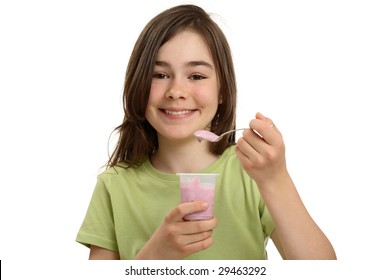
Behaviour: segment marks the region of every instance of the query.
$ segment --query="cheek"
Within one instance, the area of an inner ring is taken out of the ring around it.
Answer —
[[[151,103],[153,103],[154,99],[156,99],[156,98],[158,91],[158,87],[152,83],[151,86],[149,94],[148,104]]]
[[[214,98],[206,97],[202,97],[204,98],[199,98],[197,101],[198,106],[200,107],[202,111],[206,112],[206,111],[210,114],[216,110],[218,106],[218,100]]]
[[[195,97],[199,104],[203,106],[213,106],[217,107],[219,102],[219,91],[217,86],[208,84],[198,88],[195,92]]]
[[[217,95],[218,94],[206,94],[208,95],[204,95],[201,99],[200,97],[200,101],[199,101],[202,106],[207,107],[211,108],[209,109],[213,111],[216,110],[219,104],[219,99]]]
[[[149,96],[147,106],[146,104],[145,117],[150,123],[150,120],[154,113],[153,114],[155,106],[155,105],[157,101],[157,96],[156,92],[151,89]]]
[[[147,109],[152,107],[156,106],[156,105],[161,98],[161,96],[160,92],[159,87],[155,85],[152,83],[150,91],[148,100]]]

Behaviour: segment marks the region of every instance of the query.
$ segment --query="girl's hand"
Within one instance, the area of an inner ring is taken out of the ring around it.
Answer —
[[[278,184],[281,180],[285,180],[289,176],[286,168],[285,151],[285,145],[281,134],[273,123],[271,119],[267,118],[258,112],[256,118],[250,121],[249,126],[251,129],[245,130],[242,137],[237,141],[236,150],[236,154],[244,169],[256,182],[260,189],[267,188]]]
[[[188,214],[206,210],[208,207],[207,203],[198,201],[194,202],[182,203],[169,212],[162,223],[149,240],[137,255],[135,259],[181,259],[197,252],[208,248],[212,245],[213,241],[211,234],[213,230],[217,225],[217,220],[214,218],[209,220],[191,221],[184,221],[183,217]]]

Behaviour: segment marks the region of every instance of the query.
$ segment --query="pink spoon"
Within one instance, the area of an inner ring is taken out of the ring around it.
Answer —
[[[222,137],[228,134],[239,130],[244,130],[248,128],[239,128],[241,129],[236,129],[225,132],[219,136],[212,132],[205,130],[199,130],[194,133],[194,135],[198,140],[200,143],[203,139],[204,140],[211,142],[217,142],[222,139]]]

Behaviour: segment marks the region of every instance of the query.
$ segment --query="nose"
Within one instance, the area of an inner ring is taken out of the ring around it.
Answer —
[[[177,79],[172,79],[172,81],[169,88],[168,89],[165,96],[166,98],[175,100],[178,99],[187,99],[188,95],[188,93],[187,89],[184,84],[184,82],[180,81]]]

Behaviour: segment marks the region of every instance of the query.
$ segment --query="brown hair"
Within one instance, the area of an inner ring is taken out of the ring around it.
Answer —
[[[145,27],[136,42],[128,64],[125,79],[123,98],[124,118],[123,123],[113,130],[119,132],[119,138],[115,148],[106,165],[111,168],[121,162],[127,167],[139,166],[158,149],[157,132],[145,118],[146,107],[148,102],[155,62],[160,47],[179,32],[188,29],[198,32],[204,39],[210,50],[215,65],[220,88],[220,95],[222,102],[218,107],[217,112],[211,124],[210,130],[218,134],[235,128],[236,96],[236,81],[230,47],[223,32],[205,11],[196,5],[180,5],[164,11],[152,19]],[[212,143],[210,147],[211,151],[218,155],[222,154],[227,147],[235,143],[235,135],[233,133],[216,143]]]

